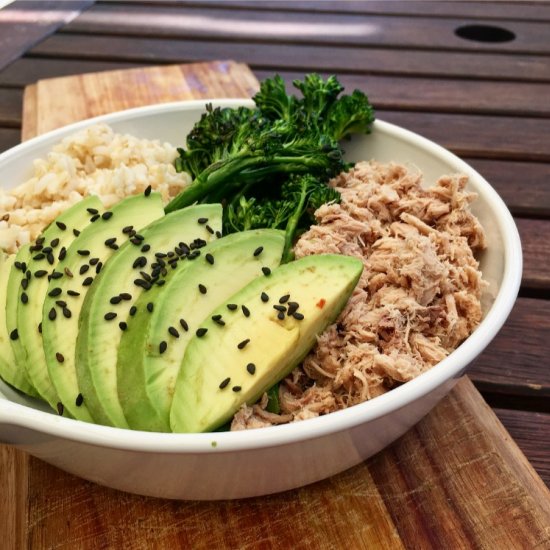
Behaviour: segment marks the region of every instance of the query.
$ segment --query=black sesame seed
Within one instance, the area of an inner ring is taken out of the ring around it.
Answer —
[[[219,384],[219,389],[223,389],[229,385],[231,379],[229,377],[225,379]]]
[[[55,357],[56,355],[56,358],[59,363],[63,363],[64,361],[64,357],[60,352],[56,352]]]
[[[58,402],[57,405],[57,411],[60,417],[61,416],[62,416],[64,412],[64,407],[62,403],[60,402]]]
[[[199,290],[201,294],[205,294],[207,293],[207,289],[203,284],[199,284],[198,287]]]
[[[285,316],[285,313],[281,311],[277,314],[277,318],[280,320],[284,320]]]
[[[56,300],[55,303],[57,306],[62,307],[66,307],[67,304],[66,303],[64,300]]]
[[[49,320],[53,321],[54,320],[56,319],[57,315],[55,308],[52,307],[49,312],[48,315]]]
[[[214,263],[214,258],[212,254],[208,253],[205,256],[206,261],[211,265],[215,264]]]
[[[272,306],[274,309],[280,312],[286,312],[286,307],[282,305],[276,304]]]
[[[142,277],[146,282],[150,283],[151,281],[151,277],[147,272],[141,271],[139,272]]]
[[[62,312],[65,318],[71,318],[72,314],[72,312],[66,307],[65,306],[62,310]]]
[[[82,283],[82,286],[89,286],[91,285],[93,281],[93,277],[86,277]]]
[[[137,246],[139,246],[141,243],[142,242],[134,237],[133,237],[129,239],[131,243]]]
[[[291,315],[296,312],[299,307],[299,304],[295,302],[288,302],[288,315]]]
[[[232,391],[238,393],[236,392],[240,392],[242,388],[240,387],[242,386],[233,386],[232,389]]]
[[[56,221],[56,224],[59,229],[63,231],[66,230],[66,224],[62,223],[64,222]]]
[[[26,270],[22,268],[22,263],[19,261],[15,261],[14,264],[15,268],[20,270],[24,271]]]
[[[144,238],[142,235],[136,233],[133,237],[135,239],[141,242],[142,240],[143,242]]]
[[[160,252],[156,252],[155,255],[156,258],[165,258],[167,256],[166,253]]]
[[[187,257],[188,260],[193,260],[200,256],[200,251],[198,250],[194,250],[194,251],[190,253]]]
[[[10,332],[10,338],[13,342],[14,341],[18,339],[18,331],[19,330],[15,329],[14,330]]]
[[[262,302],[268,302],[269,300],[269,296],[264,292],[261,293],[261,298]]]
[[[97,209],[93,208],[87,208],[87,210],[91,215],[95,215],[99,213],[99,211]]]
[[[112,320],[117,317],[117,313],[113,312],[109,312],[104,315],[104,319],[108,321]]]
[[[27,289],[29,282],[29,280],[25,278],[21,280],[21,287],[25,290]]]
[[[183,319],[183,318],[179,320],[180,325],[183,329],[183,330],[187,332],[189,329],[188,323]]]
[[[51,279],[59,279],[63,277],[63,273],[62,272],[52,271],[51,275]]]
[[[41,335],[42,333],[42,322],[40,322],[38,326],[38,331]]]
[[[271,273],[271,269],[268,267],[264,266],[263,268],[262,266],[262,271],[265,276],[269,276]]]
[[[262,252],[263,250],[263,246],[260,246],[254,250],[253,255],[255,257],[259,256]]]
[[[222,317],[222,315],[220,314],[216,314],[211,317],[213,321],[217,321],[221,319]]]
[[[284,295],[279,298],[279,303],[282,304],[287,303],[290,297],[290,295],[288,294],[286,295]]]
[[[92,258],[89,260],[89,264],[92,266],[94,266],[99,262],[99,258]]]
[[[168,328],[168,332],[173,336],[177,338],[179,338],[179,333],[176,328],[171,326],[171,327]]]
[[[105,211],[101,216],[103,220],[107,220],[111,218],[113,214],[111,211]]]
[[[35,242],[36,242],[37,245],[42,245],[45,241],[45,237],[41,236],[42,237],[38,237]]]
[[[226,306],[229,310],[233,311],[237,310],[238,306],[237,304],[227,304],[227,306]]]
[[[245,317],[249,317],[250,315],[250,310],[244,305],[241,306],[242,310],[242,311]]]
[[[149,197],[151,193],[152,189],[151,185],[148,185],[145,190],[144,192],[144,196],[147,197]]]
[[[128,301],[132,299],[132,298],[131,294],[127,293],[121,293],[120,296],[121,299]]]
[[[68,290],[67,293],[68,295],[73,296],[80,296],[80,293],[76,291],[72,290]]]
[[[159,345],[159,353],[162,354],[166,351],[167,347],[167,342],[165,341],[161,341]]]
[[[65,247],[62,247],[58,256],[58,260],[61,261],[66,257],[66,252],[67,252]]]
[[[47,260],[50,265],[53,265],[55,263],[55,259],[52,253],[50,252],[49,252],[46,257]]]
[[[295,312],[291,315],[297,320],[302,320],[304,319],[304,315],[298,312]]]
[[[59,243],[59,238],[55,238],[50,242],[50,246],[53,248],[57,247]]]
[[[43,253],[47,254],[52,252],[52,248],[48,246],[49,247],[43,247],[42,250]]]
[[[79,254],[81,256],[88,256],[90,255],[90,251],[88,250],[77,250],[77,254]]]
[[[144,256],[140,256],[134,260],[132,267],[135,269],[138,268],[142,268],[146,266],[147,262],[147,258]]]
[[[135,315],[137,311],[137,307],[135,306],[131,306],[130,310],[129,311],[130,316],[134,316]]]
[[[104,263],[100,262],[96,265],[95,272],[96,270],[96,274],[99,274],[102,268],[103,264]]]
[[[127,226],[126,226],[122,229],[122,233],[124,234],[128,234],[133,231],[133,226],[131,225]]]
[[[90,222],[92,222],[92,223],[97,221],[100,217],[100,216],[101,215],[97,214],[95,215],[90,218]]]
[[[72,230],[75,237],[78,237],[80,235],[80,231],[78,229],[74,228],[72,229],[74,230]]]
[[[201,217],[203,218],[200,218],[196,221],[200,224],[206,224],[208,222],[208,218],[207,218]]]
[[[214,322],[220,326],[225,326],[226,323],[225,322],[223,319],[218,319],[214,321]]]
[[[121,296],[114,296],[110,298],[110,303],[114,305],[119,304],[122,300]]]
[[[106,246],[111,247],[116,241],[117,240],[116,237],[113,237],[106,239],[104,243]]]
[[[144,253],[149,251],[151,247],[149,244],[144,244],[141,248],[141,252],[143,252]]]
[[[155,305],[151,302],[149,302],[146,307],[149,312],[153,312],[154,306]]]
[[[84,264],[80,267],[79,272],[80,273],[78,274],[83,275],[89,270],[90,266],[88,264]]]
[[[33,260],[39,261],[45,258],[45,255],[43,253],[39,253],[33,257]]]
[[[246,370],[247,370],[249,374],[254,375],[256,370],[256,367],[254,363],[249,363],[248,365],[247,363]]]
[[[37,278],[45,277],[43,276],[47,275],[47,271],[45,270],[39,270],[34,273],[34,276]]]
[[[27,304],[28,302],[28,296],[24,291],[21,295],[21,301],[23,304]]]
[[[119,324],[119,328],[123,331],[125,331],[127,328],[127,323],[125,322],[120,322]]]
[[[58,287],[53,289],[48,293],[48,296],[53,297],[59,296],[62,292],[62,289]]]
[[[43,246],[37,245],[32,245],[34,246],[30,246],[29,249],[30,252],[36,252],[41,251],[42,247]]]
[[[27,270],[25,274],[26,279],[30,280],[32,276],[32,274],[30,270]]]
[[[142,279],[136,279],[135,281],[134,279],[134,284],[139,287],[144,288],[142,289],[148,290],[151,288],[151,284],[146,281]]]
[[[75,405],[78,407],[79,407],[83,404],[84,400],[83,394],[79,393],[75,401]]]
[[[215,232],[215,236],[218,238],[221,238],[222,236],[221,230],[220,232],[219,230]]]
[[[65,275],[70,278],[72,278],[74,277],[72,271],[67,267],[65,267],[64,270]]]
[[[208,329],[206,328],[199,328],[198,330],[197,328],[196,335],[198,337],[203,337],[208,331]]]
[[[214,231],[211,226],[207,225],[205,227],[207,231],[211,234],[214,234]]]
[[[246,339],[242,341],[237,345],[237,347],[240,351],[241,350],[245,348],[248,344],[250,341],[250,339]]]

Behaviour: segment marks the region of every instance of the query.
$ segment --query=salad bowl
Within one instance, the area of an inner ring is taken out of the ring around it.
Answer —
[[[373,455],[402,435],[432,409],[451,389],[477,355],[485,349],[504,323],[515,301],[521,280],[522,260],[519,236],[511,215],[500,197],[485,179],[470,166],[442,147],[412,132],[382,121],[375,121],[371,135],[357,136],[345,145],[347,159],[353,161],[375,159],[382,162],[392,161],[417,167],[422,171],[426,184],[431,185],[443,174],[460,172],[469,176],[469,187],[480,196],[471,208],[487,232],[488,247],[479,258],[484,278],[489,284],[482,300],[484,318],[473,334],[439,364],[415,379],[369,401],[328,415],[291,424],[247,431],[192,434],[176,434],[141,432],[90,424],[59,416],[37,401],[22,395],[0,381],[0,443],[12,445],[62,469],[91,481],[124,491],[163,498],[203,500],[242,498],[270,494],[306,485],[344,471]],[[13,187],[30,177],[33,159],[44,157],[53,146],[66,136],[95,123],[105,122],[118,132],[180,144],[205,109],[205,101],[187,101],[137,108],[76,123],[30,140],[0,155],[0,169],[3,185]],[[214,106],[250,105],[245,100],[211,100]]]

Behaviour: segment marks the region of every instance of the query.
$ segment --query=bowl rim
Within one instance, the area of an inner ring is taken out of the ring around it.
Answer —
[[[338,432],[348,430],[400,409],[421,398],[439,386],[462,375],[467,366],[491,341],[503,325],[513,306],[521,283],[522,267],[522,253],[519,233],[510,212],[494,188],[472,167],[442,146],[412,131],[381,120],[375,120],[373,131],[381,132],[425,149],[475,181],[476,191],[492,206],[504,243],[504,271],[501,285],[492,305],[476,330],[455,350],[439,363],[414,379],[374,399],[323,416],[294,423],[253,430],[191,434],[160,433],[131,430],[86,423],[35,409],[0,397],[0,441],[3,424],[25,428],[50,436],[107,448],[136,451],[146,453],[205,453],[238,451],[285,445],[323,437]],[[156,115],[167,112],[204,110],[206,102],[221,106],[253,105],[252,100],[242,99],[213,98],[151,105],[116,112],[80,121],[35,137],[1,154],[0,165],[26,153],[29,149],[49,141],[53,143],[74,132],[96,123],[115,123],[146,115]]]

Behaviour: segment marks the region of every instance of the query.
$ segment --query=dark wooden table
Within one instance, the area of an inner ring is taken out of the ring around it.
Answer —
[[[305,72],[336,73],[347,89],[359,88],[367,92],[377,111],[377,117],[401,125],[443,144],[478,169],[502,196],[516,219],[524,249],[524,273],[519,299],[503,330],[470,370],[469,376],[547,485],[550,481],[550,4],[530,2],[409,2],[208,1],[194,0],[174,2],[17,2],[0,11],[0,152],[19,143],[23,86],[44,78],[113,69],[229,58],[248,64],[259,79],[277,72],[289,81]]]

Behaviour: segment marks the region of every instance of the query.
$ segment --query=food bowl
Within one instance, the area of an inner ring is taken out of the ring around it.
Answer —
[[[514,303],[520,283],[522,263],[520,240],[514,221],[499,195],[475,170],[442,147],[416,134],[388,123],[376,121],[371,135],[356,137],[345,147],[347,160],[394,161],[418,167],[423,172],[426,184],[431,185],[443,174],[459,172],[469,175],[471,188],[480,194],[472,209],[486,230],[489,246],[480,258],[482,273],[490,285],[482,299],[484,319],[470,337],[435,367],[409,382],[367,402],[328,415],[291,424],[249,431],[196,434],[172,434],[140,432],[89,424],[58,416],[39,402],[21,395],[0,381],[0,442],[13,445],[68,472],[107,486],[128,492],[165,498],[211,500],[249,497],[274,493],[306,485],[346,470],[373,455],[403,434],[423,417],[453,386],[476,356],[483,351],[502,326]],[[0,155],[0,169],[3,185],[16,186],[30,176],[33,159],[45,156],[52,146],[68,135],[97,122],[109,123],[117,132],[129,133],[142,138],[157,138],[179,145],[204,110],[205,101],[188,101],[134,109],[80,122],[35,138]],[[235,106],[250,103],[242,100],[212,100],[214,106]]]

